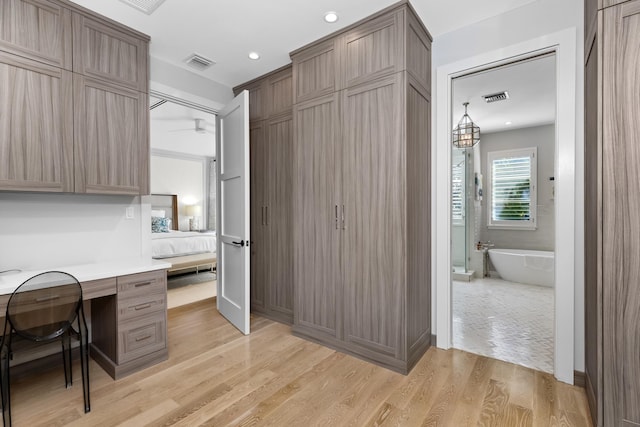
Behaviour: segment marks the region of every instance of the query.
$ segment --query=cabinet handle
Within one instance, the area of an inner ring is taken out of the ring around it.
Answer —
[[[151,338],[152,336],[153,335],[148,335],[143,337],[138,337],[134,340],[137,342],[143,341]]]
[[[343,203],[342,208],[342,212],[341,216],[342,224],[342,229],[345,230],[346,230],[345,219],[345,206]]]
[[[335,205],[335,225],[337,231],[339,228],[338,211],[338,205]]]
[[[35,299],[35,302],[38,303],[55,300],[61,298],[57,295],[50,295],[52,296],[47,296]]]
[[[150,280],[149,282],[145,282],[137,283],[133,286],[137,288],[141,287],[151,285],[151,284]]]
[[[145,304],[141,304],[134,307],[134,311],[135,309],[136,311],[146,309],[151,307],[151,303],[147,303]]]

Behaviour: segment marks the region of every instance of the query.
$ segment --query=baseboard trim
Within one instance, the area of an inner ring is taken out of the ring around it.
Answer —
[[[434,346],[435,348],[437,341],[437,336],[434,334],[432,334],[431,337],[431,346]]]
[[[586,376],[585,372],[575,371],[574,369],[574,385],[579,386],[577,387],[585,388],[586,386]]]

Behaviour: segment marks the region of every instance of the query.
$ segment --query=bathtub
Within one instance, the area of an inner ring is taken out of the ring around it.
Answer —
[[[509,281],[549,287],[554,287],[554,252],[548,251],[542,251],[511,249],[489,249],[489,255],[491,262],[502,279]]]

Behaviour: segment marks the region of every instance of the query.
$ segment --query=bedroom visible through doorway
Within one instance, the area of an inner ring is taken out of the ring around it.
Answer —
[[[153,258],[161,259],[173,265],[168,274],[167,308],[172,308],[216,296],[216,190],[215,129],[216,117],[214,113],[154,96],[150,96],[150,133],[151,159],[150,163],[152,234],[151,250]]]

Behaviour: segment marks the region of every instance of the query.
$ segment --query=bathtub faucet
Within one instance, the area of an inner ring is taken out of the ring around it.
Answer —
[[[491,241],[484,242],[478,241],[476,245],[476,249],[478,250],[482,250],[486,253],[487,252],[489,248],[491,248],[495,246]]]
[[[495,246],[491,241],[483,242],[479,241],[476,245],[477,250],[482,250],[483,254],[483,277],[489,277],[489,269],[488,265],[489,253],[489,248],[491,248]]]

